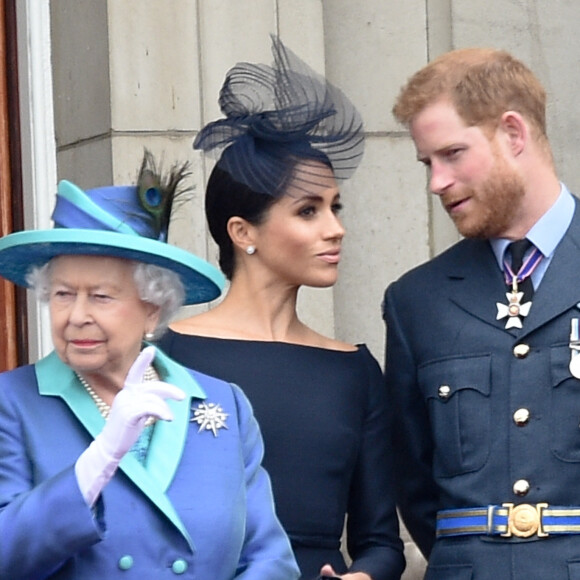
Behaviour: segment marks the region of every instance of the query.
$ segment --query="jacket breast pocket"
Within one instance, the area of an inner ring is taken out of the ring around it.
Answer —
[[[580,462],[580,380],[572,376],[569,369],[569,364],[571,355],[570,348],[566,345],[552,347],[550,354],[552,387],[551,392],[551,414],[550,418],[551,448],[554,455],[561,460],[568,462]]]
[[[491,355],[443,359],[420,366],[418,373],[418,380],[428,406],[435,446],[434,453],[434,474],[440,477],[450,477],[478,470],[483,467],[488,458],[490,445],[490,425]]]

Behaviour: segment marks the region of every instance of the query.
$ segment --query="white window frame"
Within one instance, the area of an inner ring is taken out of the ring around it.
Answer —
[[[17,0],[17,25],[21,135],[22,151],[22,180],[24,200],[25,229],[44,229],[52,227],[50,216],[53,209],[57,180],[56,146],[54,122],[50,19],[50,3],[45,0]],[[46,355],[53,349],[47,308],[39,305],[33,293],[29,293],[28,306],[29,359],[31,363]]]

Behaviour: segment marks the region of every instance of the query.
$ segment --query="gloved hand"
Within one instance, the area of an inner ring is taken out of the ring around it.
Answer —
[[[164,399],[183,400],[186,394],[180,389],[170,384],[159,381],[151,381],[143,382],[143,376],[150,363],[154,358],[156,350],[154,346],[148,346],[141,352],[130,369],[123,388],[115,397],[106,423],[102,431],[78,459],[75,465],[75,472],[80,489],[88,505],[92,507],[103,489],[113,476],[121,460],[138,439],[144,428],[146,420],[151,416],[163,420],[171,421],[174,417]]]

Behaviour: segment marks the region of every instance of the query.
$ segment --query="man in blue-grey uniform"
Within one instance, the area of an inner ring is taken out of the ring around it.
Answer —
[[[558,179],[546,133],[546,94],[540,82],[524,64],[504,51],[488,49],[462,49],[442,55],[412,76],[402,89],[392,112],[410,130],[419,160],[428,168],[430,190],[437,195],[464,239],[434,259],[404,275],[387,289],[383,312],[387,327],[386,379],[394,405],[400,511],[409,530],[428,561],[426,580],[580,579],[580,243],[580,211],[576,200]]]

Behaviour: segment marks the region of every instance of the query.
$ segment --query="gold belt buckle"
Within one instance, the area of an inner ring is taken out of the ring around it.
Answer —
[[[548,507],[548,503],[539,503],[535,505],[525,504],[514,505],[513,503],[505,503],[501,506],[508,509],[508,514],[507,531],[500,536],[505,537],[509,537],[514,536],[522,538],[527,538],[536,535],[539,537],[545,537],[550,535],[542,529],[542,510]]]

